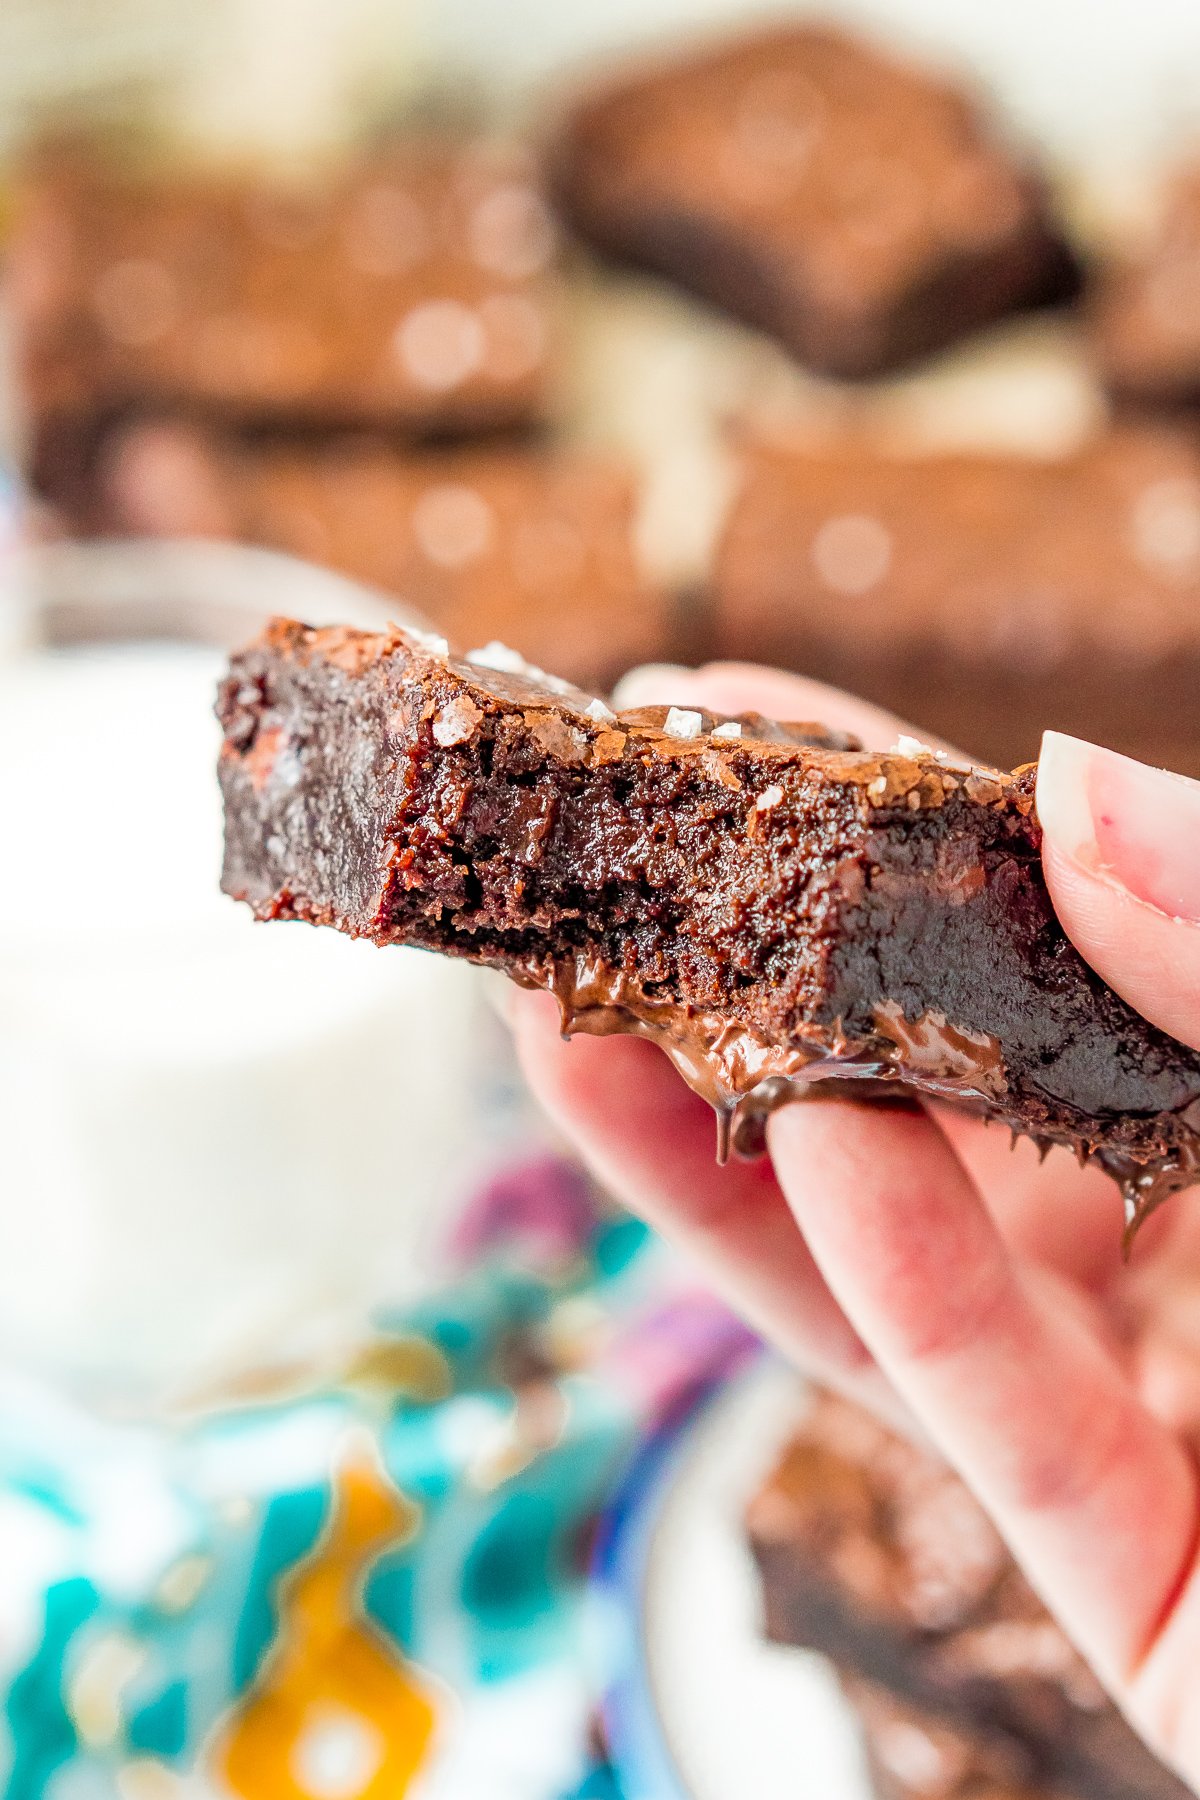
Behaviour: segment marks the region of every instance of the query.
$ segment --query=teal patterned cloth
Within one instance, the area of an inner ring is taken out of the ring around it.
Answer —
[[[337,1379],[156,1429],[103,1423],[13,1384],[0,1394],[0,1793],[8,1800],[166,1800],[237,1794],[249,1800],[400,1800],[615,1800],[616,1786],[596,1746],[595,1710],[606,1679],[605,1635],[588,1604],[588,1536],[631,1458],[748,1352],[750,1337],[704,1294],[688,1289],[666,1252],[636,1223],[604,1214],[572,1166],[543,1157],[496,1181],[473,1210],[460,1247],[470,1266],[446,1291],[386,1320]]]

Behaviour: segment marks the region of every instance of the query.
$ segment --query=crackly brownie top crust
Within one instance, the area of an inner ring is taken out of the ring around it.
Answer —
[[[761,314],[767,289],[788,295],[790,317],[760,318],[820,363],[862,373],[910,350],[904,333],[953,335],[956,309],[998,311],[1032,284],[1049,250],[1041,186],[987,126],[971,96],[960,87],[827,26],[780,24],[620,74],[577,101],[549,152],[552,185],[568,217],[604,247],[639,257],[704,289],[736,311]],[[994,260],[990,296],[935,289],[936,276],[1016,249],[1010,270]],[[915,293],[928,289],[937,323],[895,320]]]
[[[622,713],[527,668],[499,645],[462,660],[400,631],[373,635],[277,622],[236,660],[220,697],[227,824],[226,889],[269,918],[302,917],[385,942],[410,942],[487,962],[556,993],[570,1029],[636,1031],[655,1039],[736,1129],[759,1130],[764,1113],[819,1080],[898,1082],[970,1105],[1040,1139],[1099,1156],[1121,1181],[1135,1214],[1193,1178],[1200,1057],[1151,1028],[1088,969],[1056,923],[1041,873],[1031,769],[1009,775],[956,763],[909,740],[882,754],[834,741],[815,727],[777,727],[674,707]]]
[[[32,417],[163,402],[246,422],[378,423],[429,431],[469,423],[522,423],[540,413],[553,345],[555,235],[526,156],[485,144],[451,148],[432,141],[410,143],[322,179],[291,183],[194,176],[142,178],[73,156],[32,171],[18,197],[9,252],[17,350]]]

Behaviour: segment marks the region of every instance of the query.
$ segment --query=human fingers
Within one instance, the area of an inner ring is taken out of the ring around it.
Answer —
[[[1117,992],[1155,1025],[1193,1048],[1200,1048],[1200,782],[1159,770],[1062,734],[1044,735],[1037,784],[1037,808],[1043,831],[1043,865],[1054,906],[1069,936],[1087,960]]]
[[[1058,1278],[1017,1261],[945,1138],[923,1117],[878,1118],[864,1108],[849,1131],[829,1106],[783,1109],[768,1130],[777,1176],[833,1295],[919,1422],[985,1502],[1047,1603],[1118,1693],[1132,1679],[1176,1592],[1192,1554],[1198,1515],[1194,1470],[1176,1437],[1141,1406],[1131,1383]]]
[[[1147,1224],[1165,1230],[1165,1238],[1155,1257],[1143,1257],[1140,1246],[1121,1289],[1119,1314],[1123,1332],[1133,1351],[1133,1365],[1144,1401],[1159,1416],[1200,1448],[1200,1210],[1188,1199],[1177,1205],[1160,1209]]]
[[[1092,1294],[1103,1294],[1123,1277],[1126,1267],[1122,1254],[1123,1222],[1121,1195],[1110,1177],[1095,1163],[1082,1168],[1065,1147],[1043,1152],[1031,1139],[1012,1135],[1001,1123],[985,1121],[946,1104],[934,1103],[928,1108],[987,1204],[1013,1251],[1057,1272]],[[1147,1261],[1152,1248],[1151,1227],[1157,1228],[1173,1215],[1169,1207],[1152,1216],[1136,1248],[1139,1266]]]
[[[713,1111],[686,1086],[657,1048],[630,1037],[561,1039],[556,1006],[545,995],[517,992],[508,1012],[524,1073],[541,1104],[569,1138],[606,1188],[696,1261],[719,1294],[804,1371],[887,1405],[869,1357],[821,1278],[765,1158],[716,1164]]]

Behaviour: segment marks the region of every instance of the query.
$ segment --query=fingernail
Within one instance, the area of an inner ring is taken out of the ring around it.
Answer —
[[[635,667],[620,678],[611,694],[612,703],[619,709],[658,704],[667,705],[690,698],[690,687],[696,680],[695,671],[680,665],[661,663],[652,663]]]
[[[1089,873],[1107,880],[1169,917],[1200,924],[1200,782],[1156,768],[1064,734],[1048,731],[1043,739],[1037,782],[1037,810],[1048,844]]]

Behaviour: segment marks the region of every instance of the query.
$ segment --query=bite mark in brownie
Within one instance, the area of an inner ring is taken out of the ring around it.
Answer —
[[[783,23],[614,76],[571,108],[548,152],[549,183],[566,218],[599,249],[666,275],[779,338],[803,361],[832,374],[864,377],[931,350],[1021,305],[1060,297],[1075,285],[1075,267],[1052,223],[1042,182],[989,127],[971,97],[951,81],[901,62],[848,34],[824,26]]]
[[[1141,1742],[1032,1591],[980,1505],[940,1457],[892,1434],[857,1405],[820,1394],[748,1511],[749,1539],[760,1571],[767,1634],[776,1641],[817,1649],[834,1661],[855,1687],[864,1682],[946,1733],[943,1750],[958,1738],[964,1766],[997,1778],[996,1800],[1006,1789],[1029,1800],[1046,1789],[1082,1800],[1183,1800],[1188,1790]],[[957,1795],[955,1785],[918,1791]]]
[[[660,1044],[696,1090],[709,1096],[743,1149],[761,1148],[763,1115],[818,1083],[900,1086],[965,1104],[1039,1140],[1096,1156],[1121,1181],[1133,1219],[1195,1176],[1200,1115],[1200,1056],[1148,1025],[1081,960],[1057,922],[1042,878],[1032,768],[1011,776],[955,763],[918,747],[874,754],[811,727],[773,727],[753,717],[727,721],[688,707],[613,713],[600,701],[528,671],[501,649],[462,661],[397,629],[379,635],[278,620],[234,660],[219,697],[226,831],[223,887],[265,919],[306,919],[384,944],[408,943],[469,958],[556,993],[567,1030],[638,1032]]]

